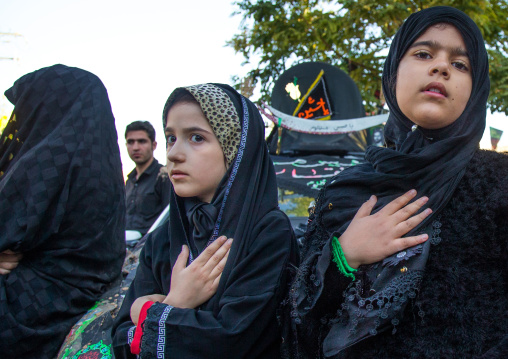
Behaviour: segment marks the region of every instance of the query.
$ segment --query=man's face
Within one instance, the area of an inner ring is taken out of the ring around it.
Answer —
[[[126,144],[129,156],[137,165],[142,165],[150,161],[153,157],[153,152],[157,146],[155,141],[152,143],[146,131],[140,130],[137,131],[131,131],[127,133],[126,138]]]

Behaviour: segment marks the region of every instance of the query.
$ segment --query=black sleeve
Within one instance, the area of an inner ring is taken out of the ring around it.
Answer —
[[[331,252],[314,249],[313,253],[308,253],[296,272],[295,278],[291,284],[288,296],[284,302],[282,323],[283,339],[282,350],[283,358],[300,358],[321,357],[321,343],[327,330],[326,319],[327,314],[336,312],[344,301],[343,293],[351,283],[351,279],[340,273],[337,267],[330,256]],[[324,245],[330,245],[330,240]]]
[[[142,357],[155,358],[161,353],[176,358],[222,358],[266,357],[264,353],[278,353],[279,339],[279,331],[276,321],[276,310],[280,302],[282,294],[279,289],[287,274],[286,266],[296,252],[296,243],[287,217],[275,210],[276,215],[267,215],[254,231],[258,233],[249,247],[249,253],[236,262],[227,283],[223,295],[219,298],[216,310],[185,309],[175,308],[159,303],[154,304],[149,310],[145,321],[141,347]],[[227,260],[236,260],[231,257]]]
[[[508,293],[508,259],[508,230],[508,154],[481,150],[479,158],[486,164],[484,168],[489,171],[487,178],[489,182],[485,186],[487,189],[485,195],[486,206],[493,209],[495,226],[494,230],[491,235],[493,241],[499,245],[501,251],[502,265],[502,270],[504,283],[505,295]]]
[[[502,253],[502,258],[508,258],[508,181],[508,156],[503,155],[499,164],[496,175],[499,182],[497,191],[492,191],[487,200],[496,206],[496,220],[497,226],[495,234],[497,238],[496,240],[500,245]],[[508,260],[504,260],[503,263],[504,267],[503,272],[505,295],[508,294]]]
[[[508,224],[508,156],[505,154],[491,154],[497,161],[491,160],[490,162],[495,164],[494,177],[495,182],[497,182],[495,187],[491,182],[491,190],[486,199],[488,204],[496,208],[495,215],[496,228],[493,240],[499,243],[501,250],[502,266],[502,278],[504,286],[504,293],[500,293],[499,297],[507,298],[508,294],[508,259]],[[508,331],[505,330],[503,339],[496,344],[481,356],[482,359],[499,358],[508,358]]]
[[[127,292],[117,316],[116,316],[112,331],[113,343],[113,348],[116,358],[137,358],[130,351],[130,343],[132,342],[135,326],[130,318],[130,310],[131,306],[136,299],[142,296],[153,294],[168,294],[163,292],[163,286],[158,277],[154,274],[158,268],[154,262],[153,250],[158,246],[154,243],[163,232],[163,230],[157,230],[149,234],[145,244],[139,256],[139,263],[136,271],[136,275]],[[168,264],[167,269],[169,278],[171,275],[171,266]]]

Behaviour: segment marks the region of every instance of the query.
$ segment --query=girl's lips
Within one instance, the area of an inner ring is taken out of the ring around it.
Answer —
[[[431,97],[436,98],[446,98],[445,96],[440,93],[429,91],[424,91],[425,94]]]
[[[447,93],[446,89],[444,85],[438,82],[431,82],[431,83],[427,85],[424,89],[425,93],[430,96],[439,98],[443,98],[447,97]]]
[[[179,171],[171,171],[170,176],[174,179],[180,179],[184,178],[188,176],[186,173]]]

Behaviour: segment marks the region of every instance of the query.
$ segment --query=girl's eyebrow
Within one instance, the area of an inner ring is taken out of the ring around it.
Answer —
[[[181,130],[185,133],[198,132],[203,132],[208,134],[212,134],[211,132],[203,128],[197,126],[193,126],[191,127],[184,128]],[[165,130],[165,132],[174,132],[174,129],[171,127],[166,127]]]
[[[419,41],[414,43],[409,47],[412,48],[421,46],[425,46],[430,48],[434,50],[440,50],[444,48],[446,48],[438,42],[431,40],[427,40],[429,41]],[[451,55],[454,56],[462,56],[470,58],[469,57],[467,51],[463,48],[459,46],[460,47],[453,47],[447,48]]]

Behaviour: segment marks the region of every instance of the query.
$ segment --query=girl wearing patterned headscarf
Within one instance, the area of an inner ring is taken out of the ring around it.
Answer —
[[[168,169],[171,181],[170,217],[169,222],[150,234],[143,249],[135,278],[127,294],[113,329],[113,344],[116,358],[144,357],[209,358],[275,358],[279,356],[280,335],[276,319],[276,310],[283,296],[288,273],[287,266],[297,262],[297,247],[288,217],[278,209],[275,173],[265,144],[263,122],[255,106],[229,86],[218,84],[205,84],[176,89],[170,96],[162,113],[167,142]]]
[[[383,89],[390,111],[385,132],[387,148],[371,147],[366,152],[366,163],[344,171],[329,182],[321,192],[307,233],[302,263],[292,284],[285,312],[288,324],[284,332],[284,353],[287,357],[306,358],[451,358],[503,358],[508,356],[508,250],[508,159],[505,155],[477,149],[484,131],[489,83],[487,54],[482,36],[476,24],[461,11],[448,7],[433,7],[411,15],[395,36],[384,66]]]
[[[101,296],[120,275],[125,251],[125,209],[124,186],[115,123],[105,86],[96,76],[86,71],[61,65],[54,65],[23,76],[4,94],[14,105],[13,114],[0,138],[0,252],[5,254],[19,253],[23,255],[17,267],[0,276],[0,356],[7,358],[54,358],[65,337],[73,325]]]

